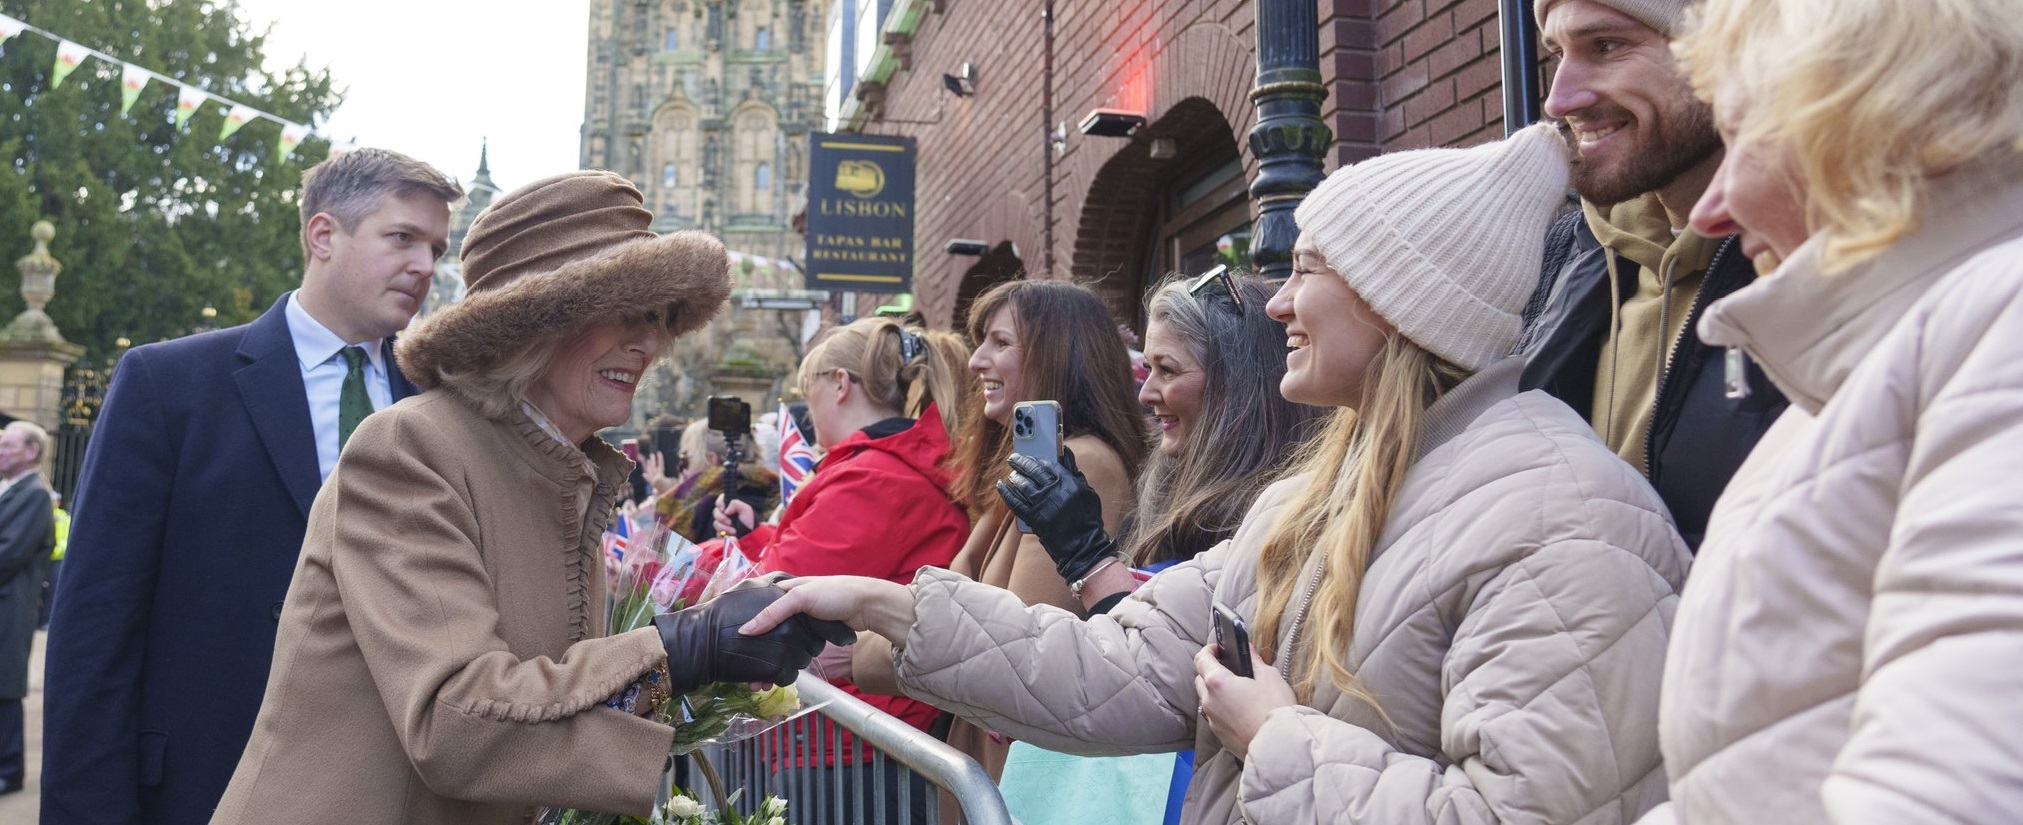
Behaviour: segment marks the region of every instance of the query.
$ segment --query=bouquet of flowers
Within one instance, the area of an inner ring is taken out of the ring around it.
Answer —
[[[716,799],[725,801],[723,810],[711,813],[673,784],[672,770],[663,779],[664,804],[648,820],[580,810],[548,809],[535,818],[538,825],[782,825],[785,802],[769,796],[753,818],[741,818],[734,810],[737,793],[727,794],[713,766],[696,750],[704,745],[731,743],[754,737],[821,707],[804,704],[798,691],[789,684],[758,691],[743,683],[719,682],[670,699],[652,711],[650,718],[675,728],[670,753],[688,756],[708,781]],[[720,587],[705,588],[704,583],[722,585],[735,580],[704,567],[698,547],[664,526],[642,527],[623,543],[605,542],[611,549],[605,562],[610,584],[609,634],[614,635],[649,626],[656,615],[684,608],[684,593],[705,592],[705,598],[713,597]],[[751,565],[745,561],[737,578],[748,576]],[[727,554],[744,563],[744,555],[733,548]],[[777,807],[778,813],[766,815],[769,806]]]
[[[544,825],[785,825],[786,801],[776,796],[767,796],[750,816],[741,814],[735,806],[742,791],[732,793],[719,809],[711,810],[694,795],[676,787],[665,802],[658,806],[649,818],[621,817],[577,811],[560,812],[560,818],[536,820]]]

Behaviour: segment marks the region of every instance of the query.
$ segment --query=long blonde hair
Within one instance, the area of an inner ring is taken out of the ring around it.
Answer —
[[[1673,47],[1697,94],[1706,99],[1730,87],[1739,91],[1746,105],[1742,123],[1732,124],[1737,143],[1761,142],[1787,154],[1807,194],[1806,227],[1823,240],[1821,271],[1841,271],[1869,259],[1919,228],[1931,180],[1977,160],[2023,151],[2023,14],[2012,0],[1710,0],[1689,18]]]
[[[1360,586],[1414,458],[1427,408],[1469,375],[1394,332],[1372,362],[1357,406],[1341,408],[1302,452],[1306,457],[1290,472],[1308,474],[1310,480],[1268,533],[1258,563],[1259,602],[1255,617],[1260,653],[1270,661],[1280,645],[1281,617],[1300,594],[1302,569],[1312,554],[1321,554],[1324,571],[1299,634],[1305,643],[1292,647],[1294,688],[1303,701],[1311,700],[1323,674],[1344,694],[1364,700],[1381,713],[1383,708],[1346,666]]]
[[[953,333],[906,327],[892,318],[865,318],[829,331],[804,358],[797,377],[805,397],[814,378],[844,369],[877,407],[908,418],[918,419],[930,402],[938,405],[945,433],[953,440],[960,421],[981,392],[977,377],[967,369],[968,349],[963,339]]]

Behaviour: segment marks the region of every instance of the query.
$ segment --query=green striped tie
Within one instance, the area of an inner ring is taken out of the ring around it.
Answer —
[[[374,411],[366,390],[364,367],[366,352],[358,346],[347,346],[339,352],[347,364],[347,372],[341,387],[339,401],[339,444],[340,452],[356,428],[365,417]]]

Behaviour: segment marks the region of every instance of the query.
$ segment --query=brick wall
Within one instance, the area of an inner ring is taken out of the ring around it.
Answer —
[[[1056,0],[1055,108],[1050,121],[1041,115],[1043,27],[1039,0],[945,0],[924,19],[908,48],[911,66],[896,73],[885,90],[882,119],[867,122],[864,132],[912,135],[919,139],[916,306],[938,327],[952,324],[964,277],[973,268],[1002,273],[1002,259],[978,268],[978,259],[946,255],[941,246],[953,237],[1012,244],[1030,277],[1069,277],[1106,283],[1128,275],[1117,268],[1141,238],[1149,195],[1163,183],[1160,166],[1145,156],[1145,141],[1081,136],[1074,127],[1085,113],[1099,106],[1147,112],[1157,128],[1198,131],[1219,121],[1254,176],[1245,138],[1256,117],[1247,96],[1255,73],[1253,0]],[[1320,3],[1321,67],[1331,94],[1322,113],[1337,139],[1328,169],[1390,149],[1480,142],[1501,135],[1496,0],[1315,0]],[[1067,124],[1066,148],[1054,160],[1052,271],[1045,271],[1043,154],[1053,125]],[[965,62],[976,65],[976,96],[960,99],[942,89],[941,77]]]

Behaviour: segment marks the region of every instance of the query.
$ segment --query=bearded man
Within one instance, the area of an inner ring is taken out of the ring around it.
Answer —
[[[1704,306],[1753,281],[1758,271],[1735,237],[1705,238],[1687,228],[1688,216],[1718,167],[1724,152],[1708,105],[1696,98],[1675,65],[1669,45],[1689,0],[1539,0],[1535,6],[1547,50],[1557,62],[1544,112],[1561,123],[1577,158],[1571,180],[1582,205],[1555,223],[1547,242],[1547,261],[1522,354],[1529,358],[1522,385],[1548,391],[1584,415],[1612,450],[1647,476],[1666,503],[1689,546],[1697,549],[1715,500],[1755,443],[1787,404],[1781,393],[1740,353],[1704,344],[1694,330]]]

